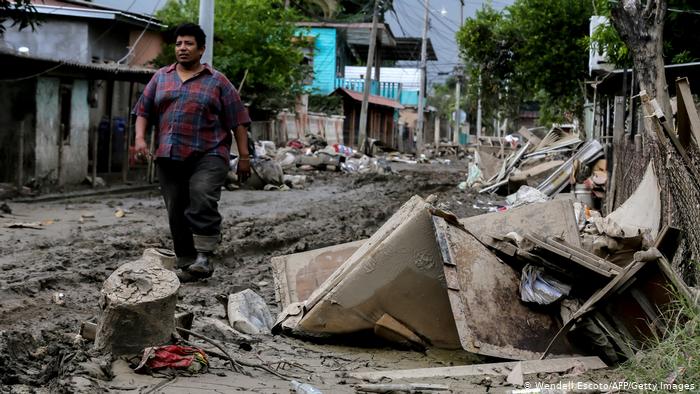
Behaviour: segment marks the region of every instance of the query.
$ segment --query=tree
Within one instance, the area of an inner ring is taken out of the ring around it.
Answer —
[[[592,5],[588,2],[577,0],[516,0],[513,5],[505,8],[504,12],[498,12],[486,4],[473,18],[468,19],[457,35],[461,51],[467,62],[472,62],[472,81],[481,80],[481,94],[485,112],[494,111],[494,104],[501,106],[496,110],[513,115],[517,110],[520,102],[525,98],[534,99],[541,103],[544,121],[560,120],[569,110],[581,115],[584,93],[583,82],[587,75],[587,52],[582,49],[581,43],[588,34],[589,19],[592,13]]]
[[[31,0],[0,0],[0,38],[3,36],[6,29],[5,22],[10,18],[12,21],[11,27],[18,26],[19,31],[30,26],[33,30],[38,23],[37,18],[37,13],[36,9],[33,5]]]
[[[242,96],[253,105],[254,110],[267,109],[272,110],[291,105],[297,93],[301,92],[303,81],[308,72],[308,67],[302,64],[303,57],[302,48],[309,46],[308,42],[298,35],[294,21],[299,20],[295,10],[285,9],[281,0],[237,0],[215,2],[214,47],[213,66],[225,74],[236,87],[242,87]],[[198,21],[199,0],[170,0],[168,4],[156,15],[172,28],[180,23]],[[168,43],[157,61],[161,66],[175,61],[173,45]]]
[[[510,113],[517,112],[517,100],[512,99],[517,89],[513,89],[514,79],[514,67],[512,46],[515,38],[509,24],[505,23],[507,16],[495,10],[490,5],[486,5],[477,11],[474,18],[467,19],[463,26],[457,34],[457,39],[462,57],[467,60],[465,71],[471,81],[467,86],[467,94],[471,97],[477,97],[481,95],[484,119],[494,118],[500,109]]]
[[[666,0],[647,0],[645,5],[639,0],[621,0],[611,8],[611,22],[628,48],[633,62],[640,88],[646,90],[651,97],[656,97],[666,114],[671,114],[670,98],[666,89],[666,81],[664,69],[663,50],[663,31],[667,8]]]

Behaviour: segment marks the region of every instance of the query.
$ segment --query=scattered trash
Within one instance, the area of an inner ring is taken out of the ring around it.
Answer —
[[[229,296],[227,309],[229,322],[231,326],[238,331],[247,334],[255,335],[260,334],[269,334],[274,324],[274,320],[264,300],[256,293],[252,289],[247,289]]]
[[[361,384],[356,387],[356,392],[379,393],[428,393],[435,392],[450,391],[449,386],[440,384],[414,383],[400,384],[395,384]]]
[[[291,390],[296,393],[303,394],[322,394],[322,391],[309,384],[299,382],[295,380],[291,380],[290,383]]]
[[[52,296],[52,302],[57,305],[64,305],[65,303],[65,294],[61,292],[54,292]]]
[[[114,214],[115,217],[120,218],[124,217],[126,215],[126,211],[124,209],[120,208],[116,210]]]
[[[521,298],[523,302],[531,302],[546,305],[556,302],[564,296],[568,295],[571,289],[570,286],[544,273],[544,269],[528,264],[522,269],[522,273],[520,286]]]

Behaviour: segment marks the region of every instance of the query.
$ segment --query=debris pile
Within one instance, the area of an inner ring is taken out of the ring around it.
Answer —
[[[561,192],[568,187],[576,195],[576,199],[584,202],[590,207],[599,207],[594,198],[601,202],[604,198],[607,181],[606,162],[603,158],[603,146],[597,140],[582,141],[575,127],[571,125],[555,125],[541,138],[529,129],[521,128],[518,133],[523,139],[523,143],[518,143],[519,139],[511,139],[514,143],[497,146],[478,146],[473,154],[473,160],[470,164],[466,180],[457,186],[462,190],[473,189],[481,193],[506,193],[516,191],[525,186],[536,189],[549,198]]]
[[[599,152],[599,144],[587,142],[554,172],[564,178],[550,176],[545,189],[526,187],[508,210],[461,219],[437,207],[434,196],[425,200],[415,195],[369,239],[271,259],[277,297],[283,309],[272,331],[310,338],[368,334],[405,347],[462,349],[475,354],[514,360],[533,360],[574,355],[598,356],[607,363],[617,363],[631,356],[665,328],[659,324],[661,314],[675,299],[675,292],[690,295],[690,291],[669,267],[666,256],[673,256],[676,232],[673,228],[659,229],[660,211],[658,183],[652,165],[636,193],[621,208],[605,217],[573,199],[547,199],[548,195],[563,187],[577,161],[590,163]],[[575,137],[561,135],[535,151],[554,150],[574,145]],[[504,161],[501,173],[510,175],[518,158]],[[512,156],[524,156],[528,143]]]

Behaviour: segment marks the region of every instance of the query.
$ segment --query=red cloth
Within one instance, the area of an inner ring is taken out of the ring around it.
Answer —
[[[194,347],[175,345],[167,345],[158,347],[150,347],[145,349],[142,359],[136,370],[141,370],[145,366],[152,370],[162,369],[163,368],[188,369],[199,354],[199,359],[208,364],[207,357],[203,350]]]
[[[221,73],[206,65],[201,72],[183,83],[176,70],[176,64],[159,69],[146,86],[132,113],[147,118],[158,125],[158,147],[154,156],[183,161],[195,153],[220,156],[228,163],[232,139],[231,131],[238,126],[251,123],[247,110],[241,102],[239,94],[229,80]]]

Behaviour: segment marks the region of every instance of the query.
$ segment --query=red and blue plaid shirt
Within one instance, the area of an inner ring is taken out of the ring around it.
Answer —
[[[158,70],[147,85],[132,113],[136,115],[148,118],[149,122],[158,126],[158,146],[155,156],[183,161],[194,154],[213,155],[220,156],[228,162],[232,140],[232,131],[238,126],[250,123],[248,112],[242,103],[238,93],[231,83],[224,75],[207,65],[199,74],[182,83],[174,64]]]

